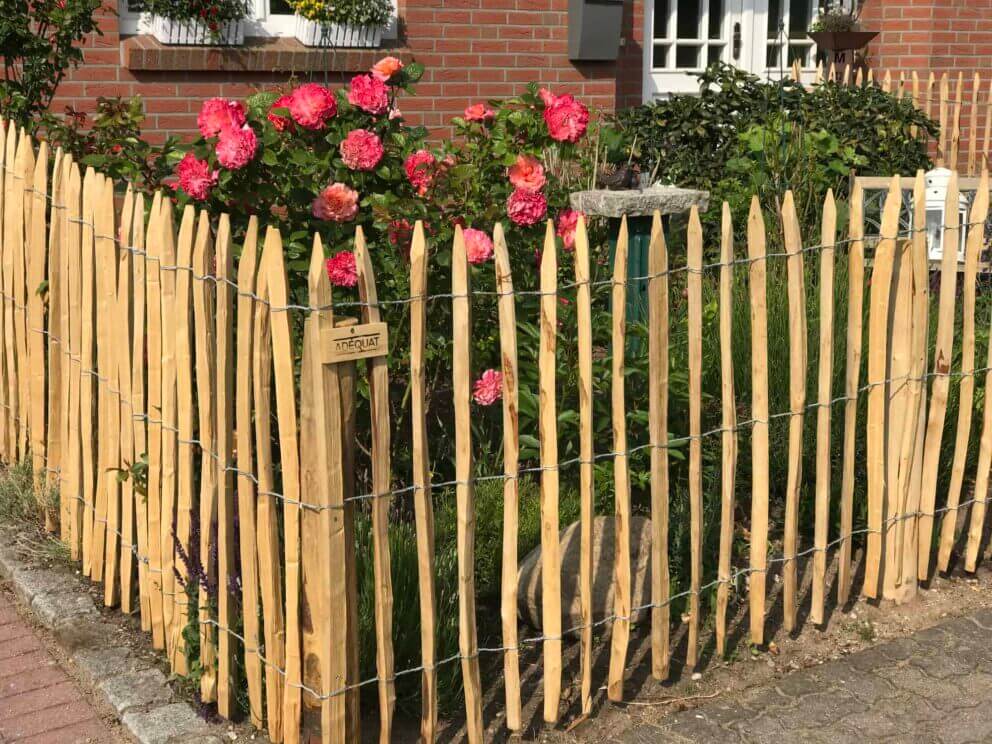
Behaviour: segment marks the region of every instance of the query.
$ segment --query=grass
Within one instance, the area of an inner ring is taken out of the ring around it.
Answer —
[[[40,500],[35,494],[30,456],[0,472],[0,525],[16,528],[16,538],[20,549],[28,551],[46,563],[69,563],[69,548],[54,535],[47,533],[43,528],[46,508],[52,513],[58,514],[58,491],[48,487]]]

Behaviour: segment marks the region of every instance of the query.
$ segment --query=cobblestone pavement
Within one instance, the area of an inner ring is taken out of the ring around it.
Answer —
[[[745,691],[731,701],[709,704],[665,718],[656,725],[641,723],[617,738],[626,744],[654,744],[658,742],[761,742],[814,744],[821,742],[830,744],[888,742],[955,744],[969,742],[992,742],[992,610],[986,609],[968,616],[952,619],[903,639],[894,640],[829,663],[796,672],[769,685]]]
[[[64,672],[45,648],[35,631],[19,617],[15,606],[9,596],[0,591],[0,744],[14,741],[25,744],[70,744],[85,742],[104,744],[118,741],[73,680]]]

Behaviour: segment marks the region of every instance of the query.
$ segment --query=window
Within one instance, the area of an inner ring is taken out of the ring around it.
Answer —
[[[730,27],[729,16],[724,9],[724,0],[655,0],[651,55],[653,70],[700,70],[715,62],[728,59]]]
[[[276,36],[292,36],[295,32],[295,18],[289,0],[246,0],[250,8],[246,30],[246,35],[255,37]],[[120,0],[120,29],[122,34],[148,33],[150,29],[150,19],[147,13],[143,12],[143,0]],[[384,31],[383,38],[394,39],[397,35],[396,30],[397,0],[393,0],[394,14],[392,22]]]

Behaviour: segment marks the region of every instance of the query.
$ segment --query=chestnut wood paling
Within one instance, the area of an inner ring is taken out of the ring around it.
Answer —
[[[897,175],[892,179],[883,211],[880,235],[882,236],[876,247],[872,270],[869,318],[868,359],[867,463],[868,529],[865,576],[863,593],[872,599],[879,595],[879,580],[881,573],[885,503],[888,494],[886,466],[887,434],[886,430],[887,388],[886,381],[889,353],[889,309],[895,247],[901,201],[900,181]]]
[[[834,271],[837,213],[832,190],[828,190],[824,203],[821,227],[819,313],[819,343],[817,407],[816,462],[816,495],[814,537],[814,571],[813,575],[811,621],[819,625],[824,621],[829,531],[831,481],[831,409],[833,368],[834,302]]]
[[[614,593],[614,612],[608,680],[608,698],[615,702],[622,701],[625,671],[630,631],[631,597],[630,534],[630,486],[626,437],[625,385],[626,313],[628,246],[629,241],[626,215],[621,221],[615,252],[611,307],[612,323],[611,400],[614,455],[615,524]]]
[[[992,469],[992,405],[986,404],[984,409],[974,493],[974,503],[972,507],[965,553],[965,569],[969,572],[974,572],[977,568],[987,509],[990,467]],[[989,343],[987,352],[985,382],[985,391],[992,391],[992,343]],[[983,167],[982,178],[978,194],[984,194],[987,200],[988,189],[985,185],[988,179],[988,171]],[[972,232],[979,233],[981,228],[969,231],[968,241],[972,241]],[[970,223],[976,223],[973,218]]]
[[[160,650],[166,648],[165,604],[163,575],[162,508],[162,352],[161,258],[166,228],[165,211],[171,212],[171,204],[163,208],[162,194],[160,190],[154,195],[147,226],[145,272],[147,333],[145,355],[147,361],[148,463],[146,503],[148,552],[149,600],[153,647]]]
[[[548,724],[557,722],[561,691],[562,660],[561,591],[561,571],[559,529],[559,492],[557,430],[556,374],[557,328],[557,253],[553,223],[549,220],[547,224],[540,271],[541,302],[540,307],[540,342],[538,358],[539,374],[539,415],[541,488],[542,629],[546,638],[544,642],[544,719]]]
[[[215,249],[215,281],[216,323],[215,327],[216,351],[214,375],[216,395],[216,440],[217,462],[204,458],[203,468],[216,467],[217,541],[217,620],[222,629],[232,628],[239,613],[237,598],[231,588],[231,579],[237,575],[237,558],[235,554],[236,531],[235,527],[233,463],[232,457],[234,421],[234,291],[231,283],[234,279],[233,256],[229,215],[223,213],[219,219]],[[236,672],[233,635],[221,629],[218,634],[217,667],[217,713],[231,720],[237,712],[234,697],[239,685]]]
[[[939,571],[947,571],[950,563],[951,553],[955,542],[958,513],[971,432],[975,382],[975,309],[978,260],[984,245],[985,222],[988,215],[989,195],[987,174],[984,172],[971,209],[967,231],[962,296],[962,340],[958,399],[959,403],[957,428],[949,489],[945,503],[947,510],[942,519],[937,566]],[[957,243],[947,243],[945,238],[944,246],[955,246],[947,251],[956,253]]]
[[[477,635],[474,570],[475,511],[471,435],[471,309],[468,264],[463,232],[456,226],[452,256],[452,291],[453,355],[452,366],[455,425],[455,469],[457,512],[457,547],[459,586],[459,641],[466,710],[466,733],[471,744],[480,744],[484,739],[482,716],[482,698]]]
[[[864,288],[864,241],[863,188],[856,182],[849,199],[848,298],[848,311],[846,335],[846,346],[844,430],[842,448],[842,477],[840,501],[840,519],[837,580],[838,604],[845,605],[849,599],[852,580],[851,573],[853,514],[853,497],[855,478],[855,456],[858,398],[861,365]]]
[[[790,400],[788,463],[783,551],[785,559],[783,566],[783,627],[788,633],[795,629],[798,604],[798,569],[797,565],[799,501],[802,482],[802,458],[804,413],[806,401],[807,325],[801,234],[792,191],[787,191],[783,200],[782,213],[784,243],[787,259],[789,318]]]
[[[734,277],[733,260],[734,256],[732,219],[729,206],[725,201],[722,205],[719,304],[719,319],[721,375],[721,513],[716,622],[716,646],[718,655],[723,656],[726,649],[727,608],[730,588],[734,525],[737,452],[736,413],[732,343],[733,327],[733,291]]]
[[[930,271],[927,250],[925,196],[925,178],[922,170],[917,172],[913,192],[913,225],[911,254],[913,258],[913,332],[911,382],[913,397],[912,448],[903,450],[903,460],[900,464],[900,489],[905,495],[904,519],[900,523],[896,551],[899,556],[897,586],[909,585],[911,593],[915,593],[917,582],[917,537],[919,517],[921,483],[926,421],[926,371],[927,361]],[[910,463],[904,463],[907,455],[911,458]]]
[[[93,411],[94,407],[95,379],[91,372],[95,367],[94,351],[95,311],[94,285],[95,279],[95,265],[93,231],[93,204],[97,178],[94,170],[89,167],[83,180],[82,196],[80,268],[81,294],[80,351],[80,386],[79,409],[81,448],[81,472],[82,484],[80,494],[83,500],[82,529],[82,574],[89,577],[92,567],[95,472],[96,465],[94,447],[95,439]]]
[[[192,327],[192,260],[197,214],[192,205],[187,205],[183,212],[178,235],[176,269],[169,272],[174,280],[173,313],[175,331],[172,337],[175,351],[175,385],[174,414],[178,430],[174,442],[176,446],[175,513],[173,534],[174,546],[174,612],[171,626],[173,671],[178,674],[187,670],[185,630],[189,622],[190,613],[195,611],[197,587],[193,528],[194,522],[194,462],[192,445],[195,422],[194,417]]]
[[[300,645],[300,587],[301,581],[300,558],[300,527],[299,440],[293,365],[292,337],[289,314],[285,309],[271,312],[271,328],[278,429],[280,449],[284,505],[284,534],[286,623],[285,627],[286,649],[283,706],[283,739],[289,744],[297,744],[301,737],[301,689],[302,675]],[[270,227],[267,232],[263,253],[262,266],[267,275],[268,296],[273,308],[284,308],[289,304],[288,283],[281,239],[278,230]]]
[[[393,609],[390,550],[388,534],[391,476],[388,360],[384,355],[368,360],[369,388],[372,437],[372,488],[375,495],[372,507],[373,533],[373,555],[375,582],[376,648],[376,664],[379,684],[380,741],[385,742],[391,738],[393,716],[395,705],[394,660],[392,641]],[[362,229],[356,227],[355,254],[359,293],[362,303],[362,320],[366,323],[376,323],[382,321],[373,268]]]
[[[334,328],[331,286],[325,270],[324,252],[319,235],[315,235],[308,278],[310,306],[317,308],[307,321],[312,327],[310,362],[312,366],[315,444],[316,448],[320,543],[318,549],[322,569],[317,594],[317,626],[320,634],[319,651],[322,688],[322,741],[326,744],[344,744],[347,740],[346,696],[341,691],[347,678],[347,635],[348,613],[346,588],[344,544],[343,463],[342,458],[343,434],[338,365],[322,363],[321,334]]]
[[[54,532],[55,523],[46,498],[46,402],[45,333],[45,311],[42,296],[42,287],[46,274],[48,177],[49,157],[47,143],[43,141],[40,145],[31,182],[31,218],[28,230],[27,271],[27,348],[29,364],[29,415],[33,481],[36,498],[43,511],[46,531]]]
[[[119,394],[113,397],[120,428],[120,441],[117,459],[121,474],[125,474],[133,462],[135,420],[132,414],[131,372],[132,368],[131,350],[132,254],[126,248],[132,245],[132,228],[134,221],[134,196],[132,188],[128,185],[121,214],[119,238],[115,254],[117,276],[116,317],[115,328],[123,327],[122,337],[111,349],[116,356],[117,388]],[[120,539],[118,545],[120,553],[120,610],[128,615],[134,612],[134,586],[136,537],[135,526],[135,495],[133,478],[129,474],[126,479],[121,480],[118,487],[120,494]],[[112,557],[108,540],[108,563]],[[117,481],[115,472],[110,475]]]
[[[580,562],[579,577],[581,628],[580,632],[581,680],[580,686],[581,714],[590,715],[592,708],[593,635],[592,597],[594,575],[593,550],[594,491],[593,366],[589,243],[584,216],[580,215],[577,223],[574,248],[576,299],[580,452],[579,492],[580,510]],[[517,370],[515,330],[515,319],[511,316],[506,323],[506,330],[501,330],[501,338],[508,337],[513,340],[504,342],[512,345],[512,368],[508,363],[508,354],[504,350],[504,410],[511,410],[507,400],[507,392],[512,393],[512,422],[504,419],[504,426],[511,425],[514,439],[514,465],[512,482],[516,488],[518,420],[517,422]],[[507,582],[514,587],[514,607],[507,607],[507,613],[513,612],[515,647],[516,559],[516,536],[514,535],[514,574],[507,577]],[[509,275],[509,260],[503,246],[503,271]],[[501,295],[501,301],[513,310],[513,297],[505,299]],[[507,371],[512,373],[512,390],[507,384]],[[518,507],[517,495],[514,489],[514,510]],[[516,529],[517,522],[515,513],[512,526]],[[519,723],[519,703],[517,703],[517,720]]]
[[[951,124],[950,155],[948,163],[948,167],[955,172],[958,168],[961,134],[961,118],[963,99],[963,72],[959,72],[956,83],[955,90]]]
[[[668,252],[660,213],[656,210],[653,216],[649,252],[648,310],[649,314],[649,430],[651,446],[651,522],[652,526],[651,583],[652,617],[651,621],[652,673],[655,679],[663,680],[668,677],[670,666],[670,576],[668,546],[670,485],[669,480],[668,440],[669,336],[669,295]],[[592,426],[590,409],[589,435],[590,448],[588,460],[592,478]],[[592,370],[590,348],[589,371],[591,407]],[[590,549],[590,575],[592,569]]]
[[[939,136],[937,158],[937,165],[940,167],[949,167],[949,149],[950,131],[948,127],[948,116],[949,84],[947,71],[940,76],[939,83],[939,97],[938,110]]]
[[[989,156],[992,149],[992,82],[991,80],[986,96],[986,108],[983,140],[984,146],[982,157],[981,168],[989,168]]]
[[[63,500],[69,519],[67,534],[71,560],[81,562],[83,521],[81,441],[80,420],[81,314],[81,224],[81,184],[78,166],[72,163],[66,179],[66,212],[64,250],[62,265],[66,278],[66,306],[68,310],[65,326],[67,330],[67,391],[63,394],[66,405],[66,421],[63,429],[67,445],[65,449],[66,469],[65,481],[61,488],[66,491]]]
[[[883,544],[882,597],[901,602],[901,591],[898,580],[901,557],[897,550],[899,529],[905,520],[901,460],[904,449],[912,443],[912,426],[916,417],[912,401],[912,382],[911,378],[913,333],[912,289],[912,256],[909,252],[910,242],[896,235],[889,312],[887,377],[890,381],[886,386],[887,421],[886,426],[886,497],[883,510]]]
[[[177,497],[177,359],[176,351],[177,329],[176,285],[177,269],[176,235],[171,202],[163,198],[161,208],[161,239],[158,268],[161,321],[161,416],[160,539],[163,605],[163,618],[166,648],[174,672],[180,663],[185,665],[185,654],[177,653],[177,641],[181,641],[181,630],[177,629],[175,620],[177,596],[182,590],[175,578],[175,546],[180,534],[176,511]]]
[[[434,569],[434,520],[426,410],[427,398],[425,363],[427,324],[427,248],[422,221],[417,221],[414,228],[410,256],[410,384],[414,505],[417,540],[417,554],[421,633],[421,663],[424,668],[421,679],[421,739],[428,744],[433,744],[436,735],[437,715],[436,631],[437,627]],[[510,726],[513,708],[510,697],[514,679],[519,694],[519,672],[515,678],[507,665],[505,669],[507,696],[507,719]],[[511,536],[504,528],[504,579],[508,566],[515,566],[515,549],[512,556],[507,556],[506,539],[516,539],[516,521]],[[495,243],[497,267],[497,279],[500,246],[497,233]],[[506,641],[506,617],[504,613],[504,646],[516,646]],[[503,586],[503,612],[506,608],[507,586]],[[506,458],[510,457],[510,445],[505,442]],[[512,608],[515,629],[516,606],[515,599]],[[505,493],[504,510],[509,508]],[[340,580],[343,593],[344,576]]]
[[[254,319],[253,356],[253,382],[257,491],[257,549],[264,633],[265,685],[267,712],[266,727],[272,740],[278,742],[283,741],[283,679],[277,671],[284,668],[285,653],[284,608],[282,600],[282,565],[279,553],[279,502],[275,492],[275,481],[272,451],[272,345],[270,300],[268,286],[269,273],[266,263],[267,258],[262,254],[259,261]]]
[[[102,516],[104,523],[103,542],[96,543],[103,555],[94,556],[102,563],[101,577],[104,583],[104,605],[110,607],[117,603],[119,590],[118,561],[118,550],[120,546],[120,484],[115,472],[120,468],[120,397],[110,388],[117,388],[118,354],[116,347],[120,342],[115,336],[115,321],[117,301],[117,222],[114,201],[114,186],[111,179],[105,178],[100,196],[99,210],[96,216],[99,270],[103,277],[103,290],[98,297],[102,322],[102,348],[97,356],[102,380],[98,382],[106,432],[101,431],[101,448],[105,464],[100,468],[98,502],[103,501]],[[98,518],[102,512],[98,506],[97,512]]]
[[[18,242],[15,243],[14,286],[15,319],[17,366],[17,391],[20,415],[18,423],[18,459],[22,460],[27,456],[30,419],[30,367],[27,342],[27,255],[29,248],[32,205],[31,191],[35,162],[33,142],[22,128],[18,148],[18,196],[20,211],[18,215],[17,234]]]
[[[17,193],[23,198],[23,191],[15,187],[18,171],[16,126],[10,121],[7,130],[4,178],[5,187],[2,255],[4,320],[5,397],[4,417],[6,433],[4,444],[5,459],[11,463],[17,456],[17,431],[19,415],[18,408],[15,321],[16,313],[15,294],[15,241],[18,236],[17,224],[23,213],[23,207],[18,207]]]
[[[494,266],[496,278],[496,289],[499,295],[498,306],[503,395],[502,399],[504,471],[503,494],[503,533],[501,579],[501,612],[503,645],[507,649],[504,653],[504,680],[507,726],[510,731],[519,731],[522,725],[517,613],[518,590],[519,462],[519,404],[515,301],[510,260],[502,225],[498,222],[494,228]],[[576,310],[579,314],[579,343],[582,344],[581,306]],[[580,401],[581,397],[581,360],[580,356]]]
[[[967,172],[968,176],[974,176],[976,172],[977,146],[979,115],[979,94],[981,83],[981,78],[979,72],[975,71],[972,83],[972,94],[971,103],[969,111],[968,132],[968,149]]]
[[[751,523],[749,609],[751,642],[756,645],[764,644],[764,635],[768,534],[769,472],[769,424],[766,273],[766,240],[763,214],[757,196],[751,200],[747,229],[751,332],[751,372],[752,384],[751,417],[753,421],[751,449],[752,488],[751,499]]]
[[[253,297],[256,288],[258,220],[253,216],[249,221],[237,266],[237,321],[235,389],[236,462],[238,470],[237,487],[241,586],[242,590],[243,648],[250,721],[257,728],[262,728],[264,715],[260,628],[259,623],[259,552],[257,548],[256,488],[253,474],[253,371],[252,362],[255,356],[253,341],[256,302]]]
[[[931,388],[925,439],[921,489],[919,528],[918,580],[925,581],[929,578],[935,503],[940,454],[950,383],[950,372],[953,356],[954,322],[957,285],[957,250],[943,251],[941,263],[937,326],[935,339]],[[945,217],[943,244],[949,246],[959,246],[960,229],[958,176],[952,172],[948,185],[944,211]]]
[[[698,658],[702,561],[703,498],[702,493],[702,259],[703,237],[698,208],[694,206],[690,211],[687,235],[687,254],[688,358],[689,456],[690,558],[690,587],[686,661],[687,668],[695,668]]]
[[[62,485],[64,462],[62,452],[64,439],[63,428],[65,409],[62,399],[67,338],[62,326],[68,310],[65,300],[65,276],[61,266],[63,224],[65,211],[63,177],[65,170],[65,159],[60,147],[55,153],[51,181],[51,194],[52,204],[47,237],[47,278],[48,286],[47,339],[43,338],[43,354],[47,352],[47,393],[45,457],[44,461],[46,498],[50,498]],[[60,539],[65,540],[67,524],[67,513],[64,509],[65,499],[57,506],[60,518]],[[57,507],[49,503],[49,508],[53,510]],[[46,529],[52,526],[46,522]]]
[[[219,539],[219,523],[216,538],[213,525],[217,524],[216,415],[216,394],[215,379],[217,344],[215,326],[217,321],[214,296],[215,282],[207,278],[213,274],[214,258],[213,245],[209,215],[202,210],[199,215],[192,259],[191,287],[194,329],[196,403],[199,446],[199,560],[203,573],[217,588],[218,596],[226,591],[226,584],[216,581],[218,577],[214,545]],[[217,666],[217,635],[208,592],[201,584],[199,588],[200,694],[203,702],[216,702],[218,681]]]
[[[131,241],[136,253],[131,257],[132,277],[132,328],[130,381],[131,401],[129,413],[133,426],[131,464],[139,463],[141,456],[148,457],[146,390],[145,369],[149,363],[146,356],[146,286],[147,262],[144,253],[146,245],[145,232],[145,200],[140,192],[134,195],[133,219]],[[148,508],[147,481],[144,494],[135,493],[134,500],[138,556],[145,558],[137,561],[141,624],[142,630],[150,633],[152,626],[149,561]]]

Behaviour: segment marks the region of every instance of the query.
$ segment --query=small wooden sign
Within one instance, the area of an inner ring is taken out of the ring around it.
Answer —
[[[351,325],[325,330],[322,335],[323,363],[327,364],[344,362],[387,355],[388,348],[388,331],[386,323],[376,322],[374,323]]]

